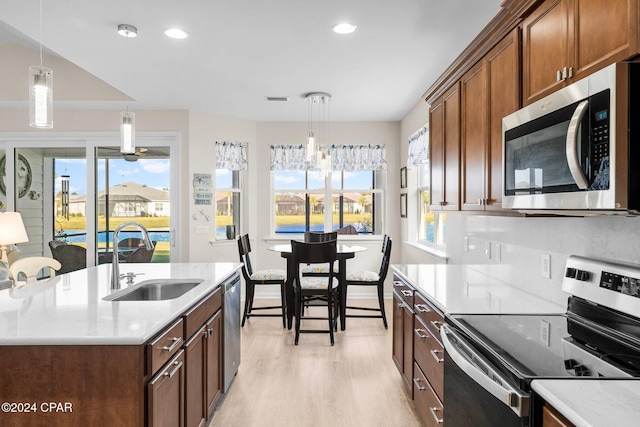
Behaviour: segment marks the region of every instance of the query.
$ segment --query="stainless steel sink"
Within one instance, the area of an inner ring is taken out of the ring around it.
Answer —
[[[103,300],[114,301],[157,301],[174,299],[179,297],[202,283],[203,279],[156,279],[144,281],[124,290],[108,296]]]

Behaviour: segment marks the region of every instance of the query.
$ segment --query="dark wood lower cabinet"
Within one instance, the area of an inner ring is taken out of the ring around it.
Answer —
[[[147,409],[148,419],[148,427],[184,427],[184,405],[185,363],[184,350],[180,350],[176,356],[149,382],[147,387],[148,393]]]
[[[415,363],[413,372],[414,372],[413,386],[414,390],[414,402],[416,409],[424,423],[428,427],[442,426],[444,417],[444,409],[442,404],[426,377],[418,365]]]
[[[206,350],[205,359],[206,391],[206,415],[210,416],[214,409],[222,393],[222,362],[221,358],[222,352],[222,312],[219,311],[207,322],[205,330],[206,335],[205,350]]]
[[[185,373],[186,378],[185,389],[185,427],[199,427],[204,426],[207,415],[205,408],[205,363],[206,351],[205,342],[206,330],[204,325],[184,346],[186,364]]]

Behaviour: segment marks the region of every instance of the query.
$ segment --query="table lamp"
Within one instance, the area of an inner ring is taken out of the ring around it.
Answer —
[[[7,245],[27,242],[28,238],[22,219],[20,212],[0,212],[0,249],[1,253],[0,260],[4,265],[5,267],[8,266],[7,249]]]

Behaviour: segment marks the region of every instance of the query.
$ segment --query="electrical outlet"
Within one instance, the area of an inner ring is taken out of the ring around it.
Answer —
[[[542,254],[541,270],[542,276],[543,278],[550,279],[551,277],[551,271],[550,273],[551,268],[550,264],[551,260],[549,254]]]
[[[486,258],[491,259],[491,242],[486,242],[485,245],[485,254]]]
[[[497,243],[496,243],[494,247],[494,259],[499,262],[501,261],[501,244]]]
[[[208,234],[209,228],[209,226],[205,226],[207,225],[203,226],[196,226],[196,234]]]
[[[550,346],[550,324],[546,321],[542,320],[541,323],[541,333],[540,338],[543,344],[547,345],[545,346]]]
[[[469,238],[470,237],[466,236],[464,238],[464,248],[465,252],[469,252]]]

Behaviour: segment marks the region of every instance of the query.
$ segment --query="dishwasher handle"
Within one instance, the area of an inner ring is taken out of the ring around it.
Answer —
[[[501,402],[509,407],[520,417],[525,417],[529,415],[530,395],[510,385],[506,379],[494,368],[490,364],[486,359],[479,354],[457,333],[450,328],[449,325],[444,324],[441,328],[441,336],[444,348],[452,361],[457,365],[472,379],[479,385],[495,397]]]

